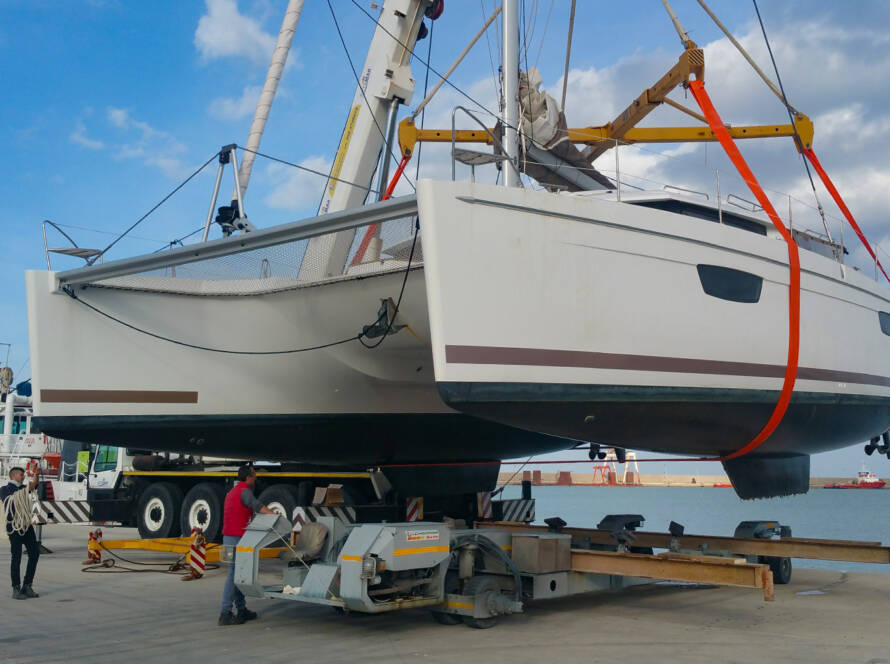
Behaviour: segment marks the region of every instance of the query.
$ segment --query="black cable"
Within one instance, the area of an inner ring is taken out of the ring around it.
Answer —
[[[774,56],[756,0],[752,0],[761,29],[768,51],[782,96],[782,100],[788,113],[794,133],[795,138],[800,148],[799,153],[807,174],[817,204],[818,210],[824,221],[824,211],[820,202],[809,165],[802,151],[804,148],[801,138],[798,133],[792,108],[788,101]]]
[[[226,354],[241,355],[276,355],[291,354],[322,349],[351,342],[361,338],[362,333],[348,338],[333,342],[302,348],[277,351],[240,351],[208,347],[172,339],[137,327],[102,310],[77,297],[70,286],[64,286],[63,291],[78,302],[97,313],[132,330],[163,341],[190,348]]]
[[[381,150],[386,149],[387,137],[371,110],[370,104],[368,100],[363,86],[362,85],[347,47],[333,8],[331,4],[330,0],[326,0],[337,32],[342,46],[355,80],[357,87],[361,93],[368,111],[370,113],[375,125],[383,140],[383,146]],[[416,191],[416,187],[406,175],[405,178],[414,191]],[[395,154],[390,147],[390,157],[399,161]],[[391,103],[395,103],[391,99]]]
[[[327,173],[306,167],[298,164],[238,145],[235,146],[245,152],[249,152],[263,158],[289,166],[333,180],[340,182],[375,193],[379,192],[372,187],[359,184],[335,177]]]
[[[398,299],[395,306],[392,318],[388,320],[387,329],[378,341],[373,344],[366,344],[363,340],[364,333],[358,335],[358,339],[363,346],[370,349],[374,349],[381,345],[389,334],[399,311],[410,271],[419,231],[419,221],[415,217],[415,226],[411,249],[409,254],[408,263],[404,275]],[[378,317],[378,322],[385,313]]]
[[[219,157],[220,152],[217,152],[169,193],[132,225],[100,252],[88,261],[88,265],[91,265],[99,258],[156,210],[190,181],[215,159]]]
[[[366,335],[364,330],[351,337],[332,342],[301,348],[276,351],[240,351],[203,346],[174,339],[143,329],[120,319],[98,308],[79,298],[70,286],[65,286],[61,289],[70,297],[93,311],[115,322],[135,331],[159,340],[194,349],[233,355],[278,355],[293,354],[328,348],[358,340],[364,346],[369,349],[374,349],[381,345],[392,329],[393,324],[398,314],[405,290],[412,263],[419,231],[419,222],[415,216],[415,226],[411,249],[392,319],[388,321],[387,327],[380,340],[372,344],[365,343],[363,339]],[[378,325],[387,314],[385,309],[377,318],[373,325]]]

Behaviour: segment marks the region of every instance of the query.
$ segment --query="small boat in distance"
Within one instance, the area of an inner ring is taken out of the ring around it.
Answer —
[[[885,481],[877,477],[874,472],[869,471],[863,466],[856,478],[849,483],[837,483],[825,486],[828,489],[882,489],[885,485]]]

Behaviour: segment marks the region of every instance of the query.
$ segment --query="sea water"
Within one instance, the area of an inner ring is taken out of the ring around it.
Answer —
[[[594,527],[606,514],[640,514],[646,519],[640,530],[666,532],[671,520],[683,525],[687,534],[732,536],[738,523],[745,520],[773,520],[791,527],[793,537],[869,541],[881,541],[890,546],[890,490],[837,490],[815,489],[804,495],[760,500],[740,500],[731,488],[545,486],[532,488],[532,495],[536,500],[536,524],[543,524],[543,519],[558,515],[573,527]],[[890,573],[890,565],[795,559],[793,565],[803,568],[831,569],[852,572]],[[508,486],[504,491],[504,498],[519,498],[520,486]]]

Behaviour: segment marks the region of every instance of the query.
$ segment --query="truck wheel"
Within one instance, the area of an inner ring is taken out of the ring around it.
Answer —
[[[500,588],[496,581],[489,576],[474,576],[469,579],[465,585],[463,593],[465,595],[473,596],[491,592],[500,592]],[[461,618],[466,625],[478,629],[486,629],[495,626],[498,620],[498,616],[493,616],[485,618],[475,618],[471,616],[462,615]]]
[[[206,482],[192,487],[185,496],[180,513],[181,532],[183,536],[190,536],[193,528],[200,528],[208,541],[219,541],[221,536],[223,512],[224,490],[220,485]]]
[[[138,501],[136,519],[140,537],[147,539],[154,538],[163,538],[179,535],[179,520],[182,503],[182,491],[174,484],[162,482],[151,485],[143,492]]]
[[[296,500],[294,491],[289,485],[283,484],[276,484],[269,487],[262,492],[259,497],[259,501],[278,514],[284,516],[289,520],[293,520],[293,513],[296,506]]]
[[[314,493],[314,487],[311,481],[302,481],[294,485],[287,485],[294,497],[296,506],[311,506]],[[292,514],[287,517],[292,519]]]
[[[773,578],[774,584],[780,585],[789,584],[792,574],[792,566],[791,559],[786,557],[764,557],[764,562],[768,564],[773,574]]]

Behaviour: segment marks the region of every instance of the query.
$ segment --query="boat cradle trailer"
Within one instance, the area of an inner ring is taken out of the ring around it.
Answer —
[[[259,581],[259,561],[264,547],[288,541],[294,525],[283,516],[258,514],[227,559],[234,561],[236,585],[246,596],[287,600],[332,607],[345,612],[379,613],[421,607],[430,608],[437,622],[483,628],[492,627],[500,616],[522,612],[526,602],[608,590],[612,591],[657,581],[734,586],[761,590],[765,601],[774,600],[774,583],[789,583],[792,557],[890,564],[890,548],[879,543],[791,538],[789,527],[766,521],[742,521],[733,538],[684,534],[682,526],[672,522],[669,534],[636,531],[645,519],[639,515],[609,515],[594,529],[568,527],[561,518],[546,519],[547,527],[513,522],[477,522],[474,528],[455,528],[440,522],[376,523],[347,524],[334,517],[321,516],[304,525],[296,546],[287,546],[280,556],[288,561],[280,584],[268,586]],[[652,548],[664,548],[668,551],[655,555]]]

